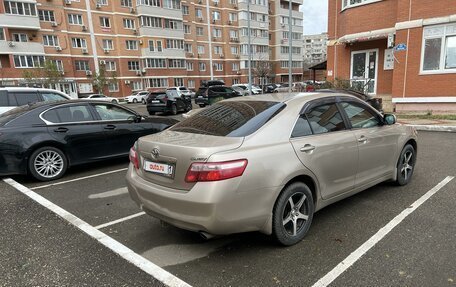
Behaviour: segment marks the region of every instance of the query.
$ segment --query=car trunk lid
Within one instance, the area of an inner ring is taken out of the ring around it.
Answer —
[[[143,137],[138,140],[138,152],[140,156],[140,167],[138,174],[144,179],[155,184],[171,188],[178,190],[187,191],[191,189],[195,183],[186,183],[185,177],[189,167],[194,162],[206,162],[211,155],[218,152],[236,149],[242,145],[244,137],[223,137],[171,131],[168,130],[161,133]]]

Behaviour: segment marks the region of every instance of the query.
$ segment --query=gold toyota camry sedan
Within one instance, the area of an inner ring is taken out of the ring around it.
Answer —
[[[291,245],[300,241],[309,230],[314,213],[326,206],[384,181],[391,180],[400,185],[406,185],[412,178],[417,155],[417,133],[413,128],[397,124],[395,116],[390,114],[382,115],[366,103],[350,95],[322,93],[308,93],[295,96],[270,95],[236,98],[223,101],[209,107],[162,132],[140,138],[130,150],[130,163],[127,175],[128,190],[133,200],[148,214],[172,225],[200,233],[207,238],[212,236],[251,231],[259,231],[271,235],[282,245]]]

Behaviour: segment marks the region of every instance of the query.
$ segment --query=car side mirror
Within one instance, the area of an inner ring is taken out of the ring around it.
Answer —
[[[397,121],[397,119],[395,115],[393,114],[385,114],[384,117],[384,122],[388,125],[394,125]]]

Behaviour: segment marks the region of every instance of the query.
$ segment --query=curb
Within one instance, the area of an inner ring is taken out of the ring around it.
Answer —
[[[451,126],[433,125],[422,125],[404,124],[406,125],[414,128],[419,131],[426,131],[445,132],[455,132],[456,134],[456,126]]]

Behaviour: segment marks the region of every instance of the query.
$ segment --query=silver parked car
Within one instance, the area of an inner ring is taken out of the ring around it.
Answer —
[[[199,232],[207,237],[241,232],[256,231],[270,234],[283,245],[291,245],[300,241],[309,230],[314,213],[326,206],[384,181],[391,180],[402,186],[409,183],[413,174],[417,153],[417,133],[413,128],[396,124],[395,115],[382,115],[369,105],[355,97],[345,94],[307,93],[294,96],[274,94],[225,100],[205,109],[160,133],[140,138],[130,150],[130,164],[127,175],[127,185],[132,199],[148,214],[178,227]]]

